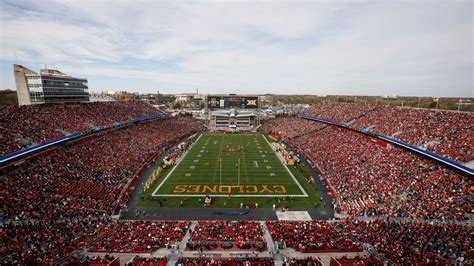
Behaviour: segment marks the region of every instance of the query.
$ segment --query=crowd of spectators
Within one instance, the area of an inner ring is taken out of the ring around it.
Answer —
[[[362,247],[359,242],[354,242],[351,238],[347,237],[345,232],[339,232],[331,225],[333,224],[323,221],[267,221],[266,225],[273,240],[279,243],[283,243],[286,247],[294,249],[301,252],[351,252],[362,251]]]
[[[203,257],[195,258],[183,257],[179,257],[177,264],[179,266],[193,266],[197,265],[216,266],[224,265],[231,266],[271,266],[275,264],[273,258],[258,257],[242,258],[213,258]]]
[[[190,221],[119,221],[108,227],[102,228],[104,237],[90,244],[88,250],[90,252],[125,253],[150,253],[162,248],[171,248],[182,240],[190,225]]]
[[[336,194],[335,202],[338,211],[353,215],[387,215],[399,217],[418,217],[427,219],[460,220],[467,220],[473,217],[470,208],[474,204],[469,175],[453,170],[431,160],[394,146],[385,146],[375,143],[370,139],[359,134],[329,126],[321,129],[321,124],[317,122],[309,122],[314,124],[316,131],[293,137],[279,136],[285,141],[291,144],[304,154],[322,170],[324,177],[328,179]],[[284,132],[288,129],[295,129],[300,123],[291,119],[267,126],[263,130],[278,136],[278,132]]]
[[[338,223],[342,230],[352,235],[353,238],[373,246],[385,259],[395,263],[404,265],[437,264],[441,264],[472,265],[474,258],[472,247],[474,232],[474,227],[471,225],[467,225],[451,223],[435,223],[407,221],[395,221],[381,220],[365,221],[354,219],[350,219],[345,222]]]
[[[3,189],[0,193],[1,212],[6,219],[55,219],[78,216],[109,214],[114,207],[120,193],[127,183],[151,156],[162,152],[180,139],[202,129],[202,125],[187,118],[160,120],[141,123],[101,135],[97,137],[56,149],[46,156],[41,157],[34,161],[27,167],[5,174],[1,181]]]
[[[166,257],[152,257],[134,256],[130,261],[125,264],[127,266],[166,266],[167,262],[168,261]]]
[[[151,105],[144,102],[136,101],[121,101],[117,102],[99,102],[76,104],[50,104],[26,106],[0,106],[0,156],[8,154],[25,148],[32,145],[42,143],[69,134],[83,131],[97,127],[102,127],[109,126],[117,122],[123,122],[134,118],[161,113],[162,112]]]
[[[170,119],[154,120],[132,124],[125,127],[115,128],[55,147],[49,152],[32,159],[28,163],[2,174],[0,197],[2,224],[0,233],[2,258],[6,261],[15,264],[51,263],[69,255],[72,251],[90,244],[96,248],[108,248],[118,250],[146,250],[165,246],[168,241],[180,239],[185,233],[176,233],[178,229],[169,231],[157,227],[153,239],[145,243],[138,241],[146,241],[140,231],[134,232],[139,227],[129,222],[110,224],[110,218],[119,203],[120,196],[137,172],[145,166],[150,158],[156,157],[180,140],[198,131],[204,130],[202,124],[190,118],[179,117]],[[129,238],[120,240],[127,232],[127,227],[131,235],[138,234],[140,240],[134,241]],[[111,233],[108,241],[93,242],[99,237],[107,233]],[[124,103],[140,111],[141,104]],[[114,227],[116,234],[107,231]],[[174,236],[169,232],[175,232]]]
[[[366,258],[347,259],[347,261],[380,264],[381,259],[397,264],[407,265],[434,264],[456,264],[471,265],[474,261],[474,254],[472,248],[474,233],[474,227],[469,224],[446,222],[427,222],[423,221],[384,219],[369,220],[352,218],[341,221],[330,222],[326,221],[267,221],[266,225],[273,239],[277,244],[283,242],[286,246],[302,252],[347,252],[362,251],[363,246],[370,245],[381,257],[377,258],[373,256]],[[345,258],[336,258],[340,262],[344,262]]]
[[[285,266],[321,266],[323,265],[320,259],[316,257],[310,256],[309,256],[305,258],[292,258],[284,257],[282,265]]]
[[[76,254],[72,256],[70,256],[64,261],[66,265],[71,265],[92,266],[105,266],[103,265],[112,266],[120,266],[120,259],[119,257],[115,257],[109,254],[106,254],[102,256],[92,256],[81,254]]]
[[[349,124],[355,120],[365,116],[368,113],[372,112],[379,107],[376,105],[357,104],[351,103],[329,102],[321,102],[313,105],[304,112],[303,115],[326,119],[335,122],[339,124]]]
[[[418,146],[453,160],[461,162],[466,162],[474,159],[472,152],[473,143],[472,143],[474,115],[471,113],[467,113],[406,108],[402,108],[390,106],[381,106],[374,111],[355,121],[351,126],[358,128],[366,128],[371,126],[370,131],[388,136],[392,136],[396,139],[413,145]]]
[[[474,154],[472,154],[472,140],[474,115],[471,113],[433,110],[409,108],[403,108],[394,106],[374,105],[370,105],[350,103],[321,103],[314,106],[307,111],[307,115],[328,119],[341,124],[349,124],[350,127],[357,129],[367,129],[372,132],[392,137],[396,139],[413,145],[418,146],[451,159],[461,162],[466,162],[474,159]]]
[[[474,159],[472,138],[474,117],[473,113],[432,110],[399,107],[391,106],[355,103],[321,102],[310,107],[302,114],[332,121],[341,124],[345,124],[354,129],[365,129],[375,133],[382,134],[427,150],[459,162],[466,162]],[[322,124],[311,126],[309,122],[304,122],[297,118],[278,118],[264,125],[264,129],[278,133],[285,138],[291,138],[315,131],[328,126]],[[290,123],[293,127],[280,128],[280,124]]]
[[[188,242],[187,247],[192,250],[202,249],[209,250],[214,250],[218,248],[227,249],[231,249],[236,246],[239,249],[252,249],[260,251],[264,250],[266,246],[264,240],[263,232],[259,222],[251,221],[199,221],[197,225],[191,233],[190,241]]]
[[[360,251],[365,244],[369,244],[386,259],[399,264],[473,263],[472,238],[474,231],[472,226],[450,221],[471,220],[474,202],[471,177],[396,147],[379,145],[367,138],[322,124],[294,118],[281,118],[269,122],[261,129],[281,138],[296,147],[320,168],[336,192],[335,201],[337,210],[354,216],[343,222],[301,221],[274,221],[265,223],[273,240],[302,252]],[[191,223],[178,221],[112,221],[111,216],[118,199],[130,181],[151,157],[158,155],[185,137],[204,129],[201,124],[188,117],[138,123],[122,128],[114,129],[54,148],[51,152],[31,160],[28,164],[4,174],[0,180],[0,217],[0,253],[4,264],[52,264],[70,255],[72,251],[85,247],[88,251],[148,253],[161,248],[171,248],[183,239]],[[416,145],[426,145],[428,149],[453,159],[464,161],[471,159],[472,133],[472,114],[442,112],[358,104],[321,103],[309,109],[306,114],[385,134]],[[156,114],[158,110],[141,102],[119,102],[70,105],[50,105],[0,109],[1,155],[26,147],[30,143],[41,142],[70,133],[150,114]],[[191,234],[188,249],[245,249],[263,251],[266,247],[260,223],[251,221],[200,221]],[[272,265],[274,260],[262,258],[228,259],[182,258],[177,262],[181,265]],[[396,217],[397,220],[358,220],[358,215]],[[146,265],[167,262],[136,257],[136,263]],[[290,265],[301,265],[298,260],[286,262]],[[310,259],[305,261],[317,266],[319,261]],[[424,220],[439,219],[443,222],[423,222]],[[113,260],[113,258],[99,258],[100,262]],[[82,263],[70,257],[72,263]]]
[[[278,135],[280,137],[286,139],[291,139],[299,136],[303,136],[313,132],[315,132],[324,128],[328,126],[324,124],[316,124],[311,121],[298,118],[288,117],[278,118],[271,120],[267,121],[262,127],[263,131]],[[291,125],[291,127],[287,127],[283,125]]]
[[[175,148],[164,158],[164,162],[168,164],[174,164],[178,158],[180,158],[184,152],[188,150],[192,143],[191,141],[188,141],[180,143],[176,148]]]
[[[101,228],[106,227],[110,222],[110,218],[106,217],[88,217],[66,220],[40,220],[14,221],[0,224],[0,252],[2,260],[2,264],[19,265],[50,265],[62,258],[69,255],[73,251],[102,236]]]
[[[329,266],[354,266],[375,265],[384,265],[381,261],[376,258],[372,256],[373,257],[366,257],[368,258],[362,257],[354,257],[350,258],[346,257],[336,258],[332,258],[331,257]]]
[[[353,234],[348,238],[373,245],[377,251],[393,262],[405,264],[422,263],[472,262],[472,243],[473,227],[448,221],[460,221],[472,219],[473,194],[472,189],[472,180],[468,175],[397,147],[380,145],[361,135],[320,123],[289,118],[272,120],[261,129],[293,145],[313,163],[329,181],[336,194],[335,201],[337,210],[352,215],[396,217],[400,219],[430,220],[435,218],[445,222],[437,224],[414,222],[391,222],[385,221],[365,222],[352,218],[348,224],[338,231]],[[473,114],[431,111],[383,106],[373,106],[367,109],[365,105],[355,104],[325,103],[314,106],[306,111],[307,115],[326,119],[355,128],[365,128],[374,132],[390,136],[405,142],[420,146],[424,146],[429,150],[458,161],[467,161],[471,160]],[[283,227],[280,225],[274,230],[270,221],[267,225],[270,231],[277,231],[272,233],[274,240],[287,242],[288,246],[299,249],[312,241],[303,241],[310,233],[303,233],[294,239],[303,240],[291,242],[294,226]]]

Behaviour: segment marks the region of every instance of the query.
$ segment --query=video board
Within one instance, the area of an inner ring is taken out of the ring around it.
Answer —
[[[237,108],[248,109],[254,109],[258,108],[258,96],[242,96],[232,95],[228,96],[216,95],[209,95],[207,99],[208,103],[208,108],[211,109]]]

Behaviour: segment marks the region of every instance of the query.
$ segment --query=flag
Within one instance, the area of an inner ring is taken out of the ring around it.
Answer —
[[[434,103],[435,102],[438,102],[439,100],[439,98],[433,98]]]

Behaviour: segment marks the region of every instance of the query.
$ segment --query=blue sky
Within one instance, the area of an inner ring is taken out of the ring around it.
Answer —
[[[91,91],[114,90],[172,93],[191,92],[198,88],[202,93],[263,93],[292,94],[413,95],[430,96],[473,97],[473,1],[292,1],[285,2],[223,1],[219,2],[189,1],[48,1],[0,0],[0,89],[15,88],[11,64],[16,62],[37,71],[46,64],[70,74],[87,77]]]

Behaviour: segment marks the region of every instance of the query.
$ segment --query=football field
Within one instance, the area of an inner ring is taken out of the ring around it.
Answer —
[[[280,159],[272,148],[271,144],[263,134],[223,134],[203,133],[197,139],[191,148],[183,156],[170,171],[157,182],[151,194],[154,197],[201,197],[208,195],[215,197],[284,197],[288,196],[300,198],[308,198],[308,193],[294,174]]]

